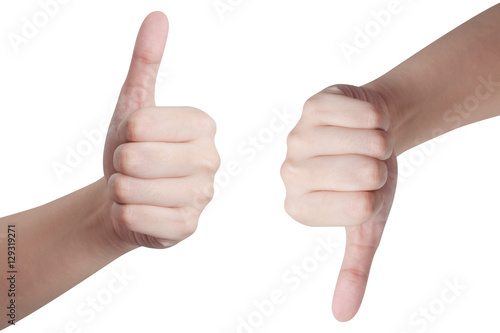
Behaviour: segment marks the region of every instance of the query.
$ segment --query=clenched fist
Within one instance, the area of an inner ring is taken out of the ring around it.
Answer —
[[[304,224],[312,226],[345,226],[347,235],[345,256],[338,280],[332,307],[335,317],[342,321],[350,320],[356,313],[360,306],[366,286],[370,267],[392,205],[396,184],[397,165],[394,153],[391,121],[385,100],[372,89],[343,85],[337,85],[328,88],[313,96],[305,103],[302,117],[289,135],[287,156],[281,171],[287,193],[285,203],[285,209],[292,218]]]
[[[215,123],[205,112],[189,107],[156,107],[154,97],[155,83],[168,33],[168,21],[165,15],[158,11],[149,15],[145,20],[138,35],[129,72],[121,92],[107,135],[104,156],[104,171],[109,197],[109,210],[111,227],[120,240],[134,246],[142,246],[160,248],[171,246],[191,235],[196,229],[199,215],[213,196],[213,179],[221,161],[214,145]]]

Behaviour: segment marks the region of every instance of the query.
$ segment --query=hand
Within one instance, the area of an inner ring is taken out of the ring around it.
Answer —
[[[169,247],[186,238],[194,232],[197,226],[199,216],[213,196],[213,180],[220,163],[220,159],[214,144],[215,123],[208,115],[201,111],[190,107],[155,107],[154,91],[156,79],[168,33],[168,21],[164,13],[154,12],[146,18],[139,32],[137,39],[129,72],[120,94],[116,108],[110,124],[105,146],[103,163],[105,178],[109,195],[109,219],[115,234],[121,241],[133,246],[143,246],[155,248]]]
[[[344,85],[336,85],[328,88],[313,96],[305,103],[302,117],[288,137],[288,151],[286,159],[281,169],[281,173],[287,192],[285,208],[290,216],[301,223],[312,226],[346,226],[346,247],[344,259],[338,279],[332,306],[334,316],[341,321],[348,321],[356,314],[363,298],[372,261],[382,235],[394,197],[397,177],[397,164],[394,152],[390,114],[384,99],[371,89]]]

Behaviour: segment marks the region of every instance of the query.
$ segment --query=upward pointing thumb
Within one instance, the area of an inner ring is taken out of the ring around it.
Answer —
[[[162,12],[153,12],[147,16],[142,25],[138,34],[128,74],[119,97],[115,113],[122,113],[118,118],[123,118],[128,114],[142,108],[155,106],[155,85],[158,72],[166,43],[169,28],[168,19]]]

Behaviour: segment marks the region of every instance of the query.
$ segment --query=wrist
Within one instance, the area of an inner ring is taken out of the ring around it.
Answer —
[[[390,126],[389,130],[393,139],[394,151],[397,156],[409,149],[417,145],[418,138],[412,136],[415,131],[414,124],[412,125],[416,112],[413,104],[403,92],[405,91],[404,82],[395,82],[390,78],[382,77],[362,86],[375,92],[383,101],[390,120]]]
[[[21,319],[40,307],[48,301],[57,297],[114,260],[132,249],[124,243],[120,242],[114,234],[109,221],[109,209],[111,200],[107,199],[106,182],[102,179],[77,191],[46,204],[21,213],[15,214],[4,218],[8,223],[16,226],[16,232],[20,234],[24,243],[30,246],[19,247],[18,252],[19,258],[24,258],[17,264],[20,280],[25,281],[17,296],[20,304],[24,304],[19,310],[17,318]],[[43,289],[38,285],[43,281]]]
[[[112,202],[109,198],[107,188],[107,182],[105,178],[102,178],[82,190],[88,191],[88,203],[86,217],[87,222],[86,224],[92,238],[95,247],[99,252],[108,254],[112,260],[138,247],[127,242],[118,235],[112,224],[110,211]]]

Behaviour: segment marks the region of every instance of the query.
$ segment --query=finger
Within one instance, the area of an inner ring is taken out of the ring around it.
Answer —
[[[154,142],[146,143],[127,143],[119,145],[114,153],[113,160],[113,165],[116,171],[132,177],[150,179],[157,178],[184,177],[195,173],[199,171],[200,163],[204,162],[199,147],[191,143],[176,143]]]
[[[214,191],[213,182],[213,177],[191,177],[173,178],[143,179],[131,177],[120,173],[115,173],[110,178],[108,182],[108,188],[112,200],[118,203],[123,204],[149,205],[174,208],[192,206],[203,208],[207,205],[213,196]]]
[[[113,218],[113,223],[123,225],[130,231],[158,238],[164,240],[180,241],[191,235],[196,230],[198,219],[198,214],[186,214],[186,208],[173,208],[143,205],[125,205],[114,203],[111,209]],[[186,218],[188,216],[197,218]]]
[[[372,261],[381,239],[385,223],[376,223],[371,221],[362,225],[346,228],[346,248],[343,263],[339,275],[332,304],[332,310],[336,319],[340,321],[347,321],[353,318],[359,309],[365,292]]]
[[[386,131],[375,129],[356,129],[334,126],[319,126],[305,132],[305,130],[296,131],[292,131],[288,137],[287,144],[289,151],[293,152],[293,156],[297,158],[308,158],[316,156],[335,155],[343,155],[352,154],[363,155],[383,160],[389,158],[392,152],[392,146]]]
[[[389,119],[383,110],[377,110],[374,105],[365,101],[351,98],[344,95],[332,93],[327,91],[322,91],[308,99],[305,104],[303,109],[304,121],[313,126],[324,125],[363,129],[378,129],[387,130],[389,126]]]
[[[212,118],[202,111],[191,107],[156,107],[154,108],[143,108],[129,115],[118,127],[118,137],[120,142],[187,142],[198,138],[205,135],[213,139],[216,131],[216,125]]]
[[[162,12],[154,12],[147,16],[142,25],[138,34],[128,74],[120,94],[117,106],[117,111],[126,113],[134,111],[144,107],[155,106],[154,94],[156,79],[163,54],[168,34],[168,19]]]
[[[302,188],[305,192],[318,191],[371,191],[379,189],[386,183],[388,173],[386,163],[377,159],[360,155],[342,155],[338,156],[322,156],[311,158],[300,164],[297,171],[298,175],[295,177],[289,177],[289,187],[298,189]]]
[[[285,208],[288,214],[297,221],[303,224],[311,226],[354,226],[364,223],[373,217],[381,208],[383,204],[383,199],[379,190],[368,192],[364,191],[360,192],[344,192],[322,191],[312,192],[295,198],[287,195],[285,202]]]

